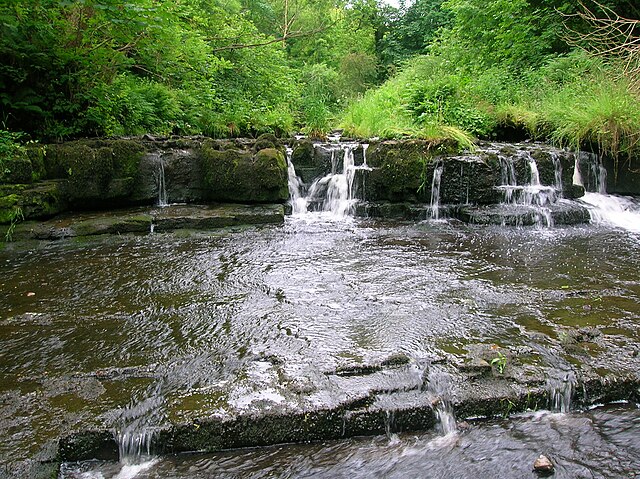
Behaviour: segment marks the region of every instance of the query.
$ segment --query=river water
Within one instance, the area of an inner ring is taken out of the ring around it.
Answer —
[[[464,358],[470,343],[493,343],[508,348],[545,344],[540,360],[549,364],[561,356],[564,367],[576,358],[560,353],[562,336],[576,327],[598,328],[606,345],[638,343],[640,313],[640,235],[617,227],[589,225],[548,229],[476,227],[449,221],[404,223],[347,218],[311,213],[288,217],[282,226],[250,227],[208,232],[113,236],[68,241],[15,244],[0,251],[0,462],[7,472],[38,456],[47,444],[71,430],[109,427],[122,438],[132,429],[146,431],[202,413],[229,408],[271,407],[287,400],[286,393],[269,381],[264,358],[275,358],[302,377],[372,362],[401,353],[412,359]],[[475,423],[443,438],[434,432],[230,452],[157,458],[134,466],[108,462],[64,465],[62,477],[528,477],[537,453],[548,452],[559,465],[557,477],[632,477],[640,468],[640,414],[634,404],[570,414],[535,414],[505,421]],[[233,393],[216,396],[217,389]]]

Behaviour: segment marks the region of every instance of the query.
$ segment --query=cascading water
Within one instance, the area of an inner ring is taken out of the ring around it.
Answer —
[[[584,185],[580,168],[580,152],[577,152],[575,156],[574,171],[572,180],[572,184],[580,186],[584,186]]]
[[[587,158],[591,161],[590,166],[595,192],[587,192],[578,200],[587,206],[591,219],[591,223],[612,226],[636,233],[640,233],[640,201],[630,197],[608,195],[606,190],[607,172],[602,164],[601,159],[598,155],[588,155]],[[578,159],[576,159],[576,171],[578,167]]]
[[[526,159],[529,165],[531,177],[530,184],[523,189],[523,202],[525,206],[534,207],[535,211],[536,225],[549,227],[553,226],[553,220],[548,205],[556,201],[556,191],[554,187],[543,186],[540,181],[540,176],[535,159],[530,156],[530,154],[526,154]]]
[[[158,457],[152,455],[152,447],[154,438],[161,424],[165,418],[164,412],[165,400],[161,392],[162,382],[154,387],[152,394],[140,401],[134,401],[121,411],[114,428],[114,436],[118,445],[119,461],[121,468],[115,479],[128,479],[136,477],[139,473],[152,467],[159,461]]]
[[[297,175],[292,160],[292,155],[293,151],[291,148],[287,148],[286,153],[288,172],[288,187],[291,205],[293,214],[301,214],[307,212],[307,201],[302,195],[302,180]]]
[[[571,409],[572,398],[575,387],[576,381],[575,375],[572,373],[567,373],[561,378],[554,378],[549,381],[550,402],[549,407],[552,412],[568,413]]]
[[[512,203],[513,199],[513,193],[517,185],[517,183],[514,165],[510,159],[503,155],[498,155],[501,167],[501,184],[500,188],[504,191],[504,198],[506,203]]]
[[[441,163],[436,166],[434,170],[431,188],[430,213],[431,220],[439,220],[440,200],[440,191],[441,181],[443,170],[443,164]]]
[[[457,426],[453,406],[451,399],[451,379],[449,375],[443,371],[434,369],[429,372],[425,386],[426,391],[432,398],[431,400],[438,424],[437,426],[440,432],[446,436],[457,433]]]
[[[616,227],[635,233],[640,233],[640,201],[634,198],[609,195],[598,193],[591,193],[587,192],[580,200],[588,208],[592,223]]]
[[[531,215],[536,225],[549,227],[553,226],[553,220],[550,205],[556,202],[562,190],[562,169],[558,155],[552,156],[555,173],[555,181],[553,186],[542,185],[536,160],[529,151],[523,150],[515,157],[498,154],[501,167],[501,185],[496,188],[503,191],[505,205],[523,206],[531,210]],[[518,185],[514,161],[526,162],[528,166],[530,179],[526,185]]]
[[[164,207],[169,205],[166,187],[165,174],[164,162],[161,157],[159,164],[159,168],[157,184],[158,184],[158,206]]]
[[[554,167],[554,187],[558,195],[562,196],[563,189],[562,178],[562,166],[560,158],[558,154],[552,151],[551,157]]]
[[[332,214],[334,217],[341,218],[351,215],[358,200],[357,193],[356,172],[371,169],[366,163],[366,146],[362,144],[364,161],[362,165],[356,166],[354,152],[360,145],[353,143],[331,145],[331,173],[315,180],[309,188],[307,198],[301,198],[305,203],[305,210],[301,209],[297,212],[303,212],[315,205],[315,209]],[[290,170],[289,178],[295,178],[295,169]],[[339,163],[341,153],[342,167],[340,172]],[[292,186],[290,181],[290,192],[292,201],[294,197],[291,191]],[[295,180],[293,187],[295,191]]]

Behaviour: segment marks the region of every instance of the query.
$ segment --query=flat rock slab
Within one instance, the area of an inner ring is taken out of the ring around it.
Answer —
[[[147,233],[183,229],[204,230],[243,225],[266,224],[278,224],[284,221],[284,205],[255,205],[221,204],[219,205],[172,205],[164,207],[142,208],[103,212],[73,214],[68,213],[44,222],[27,222],[17,225],[13,234],[13,240],[37,239],[42,240],[52,240],[73,237],[108,234]]]

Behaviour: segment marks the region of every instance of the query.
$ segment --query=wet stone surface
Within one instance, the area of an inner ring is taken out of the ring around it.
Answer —
[[[181,230],[205,230],[243,225],[282,223],[284,219],[284,207],[280,205],[254,205],[220,204],[218,205],[172,205],[152,208],[146,207],[105,212],[83,213],[68,213],[43,222],[27,222],[18,224],[13,235],[14,240],[36,239],[41,240],[50,240],[107,234],[144,233]]]

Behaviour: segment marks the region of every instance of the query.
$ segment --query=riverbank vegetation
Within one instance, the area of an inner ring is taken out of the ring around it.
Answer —
[[[463,148],[477,139],[543,139],[574,147],[588,146],[616,156],[636,152],[640,145],[639,69],[640,12],[634,1],[622,0],[571,2],[560,0],[415,0],[396,9],[374,0],[197,0],[118,2],[114,0],[9,0],[0,7],[0,122],[2,151],[11,152],[16,139],[54,141],[87,136],[202,134],[215,137],[252,136],[267,132],[283,135],[299,132],[320,136],[337,126],[356,136],[444,138],[454,140]]]
[[[378,89],[368,91],[361,100],[348,105],[341,124],[349,133],[359,136],[428,136],[435,133],[454,135],[464,145],[460,132],[479,138],[521,139],[526,138],[542,139],[573,148],[588,147],[614,156],[638,152],[640,137],[638,50],[628,43],[640,37],[639,10],[630,2],[610,2],[606,5],[555,1],[449,0],[445,2],[418,0],[409,10],[423,8],[427,4],[449,15],[436,17],[441,21],[436,33],[429,32],[421,54],[412,57],[402,64],[402,70]],[[624,18],[615,12],[624,12],[629,18]]]

